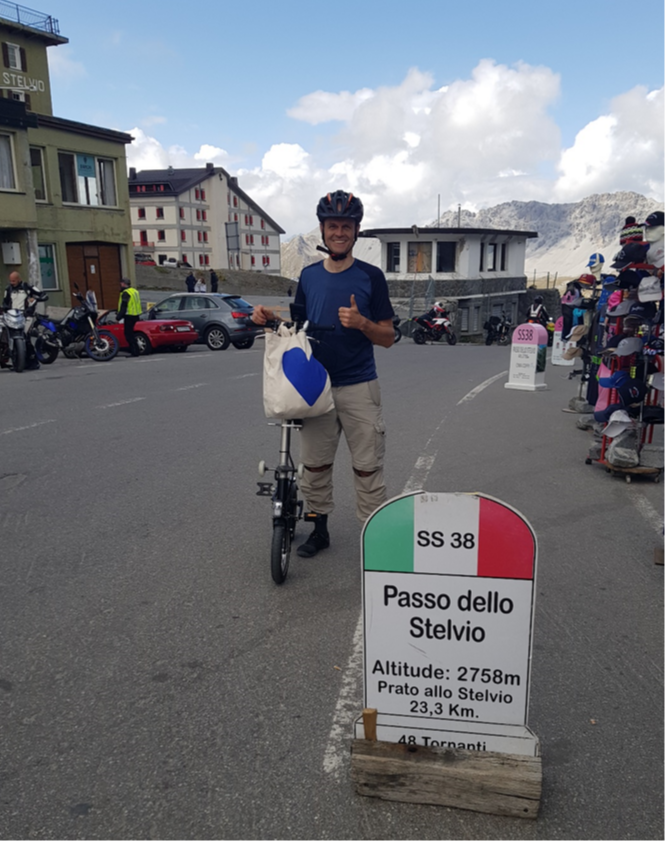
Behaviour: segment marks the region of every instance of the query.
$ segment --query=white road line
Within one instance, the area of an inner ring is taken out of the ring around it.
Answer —
[[[231,378],[233,379],[241,379],[249,377],[259,376],[261,372],[257,372],[253,373],[250,373],[242,375],[238,375]]]
[[[206,383],[197,383],[174,389],[177,391],[182,391],[203,387],[209,384]]]
[[[7,429],[7,430],[0,431],[0,435],[10,434],[14,432],[22,431],[38,427],[47,424],[56,422],[54,418],[51,420],[47,420],[20,427]]]
[[[499,379],[507,375],[508,371],[506,370],[488,379],[473,389],[456,404],[460,405],[473,399],[487,387]]]
[[[629,497],[639,512],[658,534],[662,536],[664,523],[661,515],[651,504],[643,494],[638,490],[631,486],[629,490]]]
[[[145,397],[138,397],[108,404],[101,405],[96,407],[97,408],[103,409],[125,405],[142,401],[146,399]]]
[[[362,611],[353,636],[352,651],[346,667],[342,673],[342,683],[339,693],[323,760],[323,771],[338,778],[344,770],[346,755],[345,744],[348,739],[351,726],[360,711],[358,707],[358,687],[362,680],[362,658],[363,644]]]

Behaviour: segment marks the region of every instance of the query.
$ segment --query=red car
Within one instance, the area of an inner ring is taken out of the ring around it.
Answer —
[[[191,322],[183,319],[159,320],[148,320],[148,313],[142,313],[135,327],[135,334],[142,354],[148,354],[157,349],[168,348],[176,352],[185,352],[188,347],[199,339],[199,335]],[[125,338],[123,324],[116,322],[117,310],[109,310],[98,318],[98,326],[112,333],[119,342],[120,350],[128,350],[128,345]]]

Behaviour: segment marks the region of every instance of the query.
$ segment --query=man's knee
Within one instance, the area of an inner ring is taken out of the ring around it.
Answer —
[[[318,467],[312,467],[305,464],[305,469],[310,472],[315,473],[321,473],[331,468],[333,464],[328,464]]]
[[[363,478],[369,477],[375,474],[378,470],[368,471],[364,471],[354,468],[353,469],[355,474],[360,477]]]

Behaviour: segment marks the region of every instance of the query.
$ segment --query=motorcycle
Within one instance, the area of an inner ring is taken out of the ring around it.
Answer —
[[[395,315],[392,320],[393,321],[394,335],[394,344],[398,343],[402,337],[402,333],[398,325],[402,322],[399,316]]]
[[[54,362],[61,349],[67,358],[76,358],[85,353],[95,361],[110,361],[118,354],[119,344],[112,332],[97,329],[98,314],[96,298],[93,290],[88,290],[84,299],[75,283],[74,297],[79,301],[79,305],[72,308],[61,321],[36,313],[32,332],[36,336],[35,351],[40,362],[47,364]]]
[[[26,317],[24,310],[11,308],[0,314],[0,364],[4,367],[8,367],[10,360],[14,371],[20,373],[25,370],[27,358],[26,335],[25,337]]]
[[[443,317],[428,319],[423,316],[413,319],[417,326],[412,330],[412,338],[415,343],[420,345],[424,344],[428,341],[437,342],[441,340],[444,336],[449,345],[455,345],[457,341],[456,335],[452,329],[452,325],[450,321],[447,317]]]
[[[555,324],[554,320],[550,317],[545,323],[542,319],[529,317],[526,323],[533,324],[539,324],[545,327],[547,331],[547,347],[553,347]]]
[[[501,317],[494,315],[490,317],[482,327],[488,332],[484,343],[489,346],[496,340],[501,347],[510,344],[510,332],[512,328],[512,322],[503,312]]]

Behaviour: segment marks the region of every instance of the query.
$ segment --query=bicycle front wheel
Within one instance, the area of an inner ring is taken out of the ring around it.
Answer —
[[[289,528],[284,520],[276,520],[273,525],[273,533],[271,551],[271,572],[273,580],[276,584],[280,585],[285,581],[287,576],[291,549],[291,534]]]

